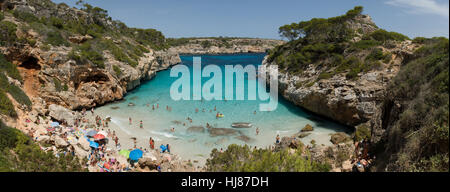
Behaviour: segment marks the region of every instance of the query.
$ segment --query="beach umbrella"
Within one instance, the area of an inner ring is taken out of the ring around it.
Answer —
[[[82,131],[77,131],[74,133],[75,135],[76,136],[79,138],[81,138],[83,135]]]
[[[60,125],[58,122],[53,122],[49,125],[51,125],[51,127],[56,127]]]
[[[140,158],[142,157],[143,153],[143,151],[139,149],[134,149],[136,150],[131,151],[129,155],[129,158],[134,161],[136,161]]]
[[[89,141],[90,143],[90,147],[97,148],[99,147],[99,144],[93,141]]]
[[[88,132],[87,132],[86,136],[91,137],[92,137],[97,134],[97,131],[93,130],[92,130]]]
[[[98,134],[94,135],[94,137],[95,140],[100,140],[105,139],[105,136],[101,134]]]
[[[120,150],[119,153],[119,155],[121,155],[127,158],[129,157],[130,151],[128,150],[122,149],[124,150]]]
[[[107,169],[110,169],[110,164],[108,163],[104,163],[103,167]]]
[[[105,136],[106,137],[107,137],[107,133],[104,131],[100,131],[96,134],[100,134]]]

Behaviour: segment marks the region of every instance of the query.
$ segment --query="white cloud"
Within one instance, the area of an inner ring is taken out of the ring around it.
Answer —
[[[409,9],[406,11],[410,13],[421,14],[434,14],[449,18],[449,4],[441,3],[435,1],[437,0],[390,0],[385,3],[387,4],[395,6],[403,7]]]

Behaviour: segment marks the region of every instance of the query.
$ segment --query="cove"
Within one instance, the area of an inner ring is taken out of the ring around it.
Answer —
[[[308,136],[300,140],[308,145],[313,139],[319,145],[331,145],[330,134],[337,132],[347,132],[348,128],[307,112],[296,106],[279,96],[276,110],[259,112],[259,104],[265,102],[258,99],[250,101],[247,97],[242,100],[196,100],[184,100],[174,101],[170,95],[170,87],[177,77],[170,77],[170,70],[159,71],[154,79],[144,83],[139,87],[127,94],[123,101],[109,104],[98,108],[94,111],[102,116],[111,116],[110,129],[115,130],[121,139],[120,142],[123,148],[131,148],[133,144],[131,137],[137,138],[138,147],[149,148],[148,140],[151,136],[156,142],[156,146],[163,144],[171,144],[171,153],[178,154],[181,158],[195,160],[204,163],[213,148],[224,149],[231,144],[249,145],[264,148],[274,144],[276,135],[285,136],[290,136],[298,132],[307,124],[313,125],[314,131]],[[265,54],[235,54],[231,55],[202,55],[202,66],[213,64],[222,68],[226,65],[252,65],[257,66],[261,64]],[[193,55],[188,55],[181,56],[182,64],[192,69],[193,65]],[[237,122],[247,122],[252,124],[251,128],[234,129],[231,125]],[[256,77],[246,74],[243,82],[245,94],[247,96],[248,81],[256,81]],[[216,112],[222,113],[224,117],[216,119]],[[207,130],[206,123],[217,129]],[[132,126],[127,122],[130,116],[133,120]],[[143,130],[139,126],[139,120],[143,121]],[[202,84],[210,79],[202,78]],[[255,129],[259,128],[260,132],[257,136]],[[193,98],[194,94],[191,88],[190,93]],[[234,87],[239,86],[234,82]],[[227,91],[222,86],[223,92]],[[192,119],[192,124],[187,118]],[[176,131],[171,131],[172,126]],[[129,102],[135,104],[129,106]],[[155,110],[151,109],[154,104]],[[155,109],[158,103],[159,108]]]

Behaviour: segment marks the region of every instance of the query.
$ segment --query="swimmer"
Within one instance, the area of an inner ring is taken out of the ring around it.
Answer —
[[[199,112],[198,108],[196,108],[195,111],[197,114]]]
[[[256,131],[256,135],[259,135],[259,128],[257,126]]]
[[[255,115],[256,115],[256,110],[252,113]]]
[[[216,111],[216,106],[214,106],[214,111]]]
[[[143,121],[141,119],[140,124],[140,128],[143,129]]]

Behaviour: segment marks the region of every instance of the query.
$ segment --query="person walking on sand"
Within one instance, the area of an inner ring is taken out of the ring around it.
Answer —
[[[141,119],[140,124],[140,128],[143,129],[143,121]]]
[[[276,137],[276,144],[279,144],[280,142],[280,140],[279,133]]]
[[[170,154],[170,147],[168,143],[166,146],[166,148],[168,153]]]

